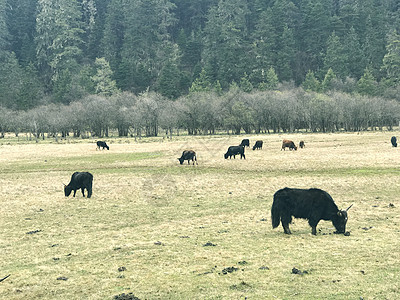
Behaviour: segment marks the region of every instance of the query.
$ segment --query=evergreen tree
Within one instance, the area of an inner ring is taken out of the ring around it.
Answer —
[[[81,12],[77,0],[63,1],[65,0],[38,0],[38,10],[36,26],[36,49],[39,71],[43,75],[45,84],[47,88],[51,89],[53,84],[58,80],[60,74],[66,74],[62,72],[67,69],[73,72],[78,71],[78,61],[81,57],[82,50],[81,49],[82,44],[81,35],[83,32],[81,24]]]
[[[397,32],[393,31],[388,35],[388,42],[386,47],[387,51],[383,59],[383,70],[386,71],[386,79],[390,81],[392,85],[396,85],[400,83],[400,36]]]
[[[179,97],[181,93],[180,85],[181,83],[181,75],[177,65],[172,62],[168,62],[163,68],[160,75],[159,80],[158,87],[157,91],[162,95],[170,99],[175,99]]]
[[[9,34],[7,26],[6,17],[6,0],[0,0],[0,55],[3,55],[7,50],[9,46]]]
[[[190,93],[200,92],[207,91],[211,91],[211,84],[210,79],[209,79],[205,69],[202,69],[202,70],[198,78],[196,78],[189,90]]]
[[[20,67],[14,53],[9,53],[0,50],[0,105],[5,107],[15,109],[19,109],[19,97],[21,86],[23,79],[23,72]]]
[[[237,0],[220,0],[217,6],[210,9],[208,16],[207,23],[204,30],[205,38],[205,46],[203,54],[203,59],[208,69],[208,73],[213,81],[219,80],[223,88],[226,87],[233,81],[239,82],[241,74],[248,69],[248,65],[246,61],[248,50],[248,32],[246,19],[249,13],[247,5],[247,1]],[[213,72],[211,68],[215,68]]]
[[[326,6],[328,2],[323,0],[303,0],[300,7],[303,19],[300,34],[297,36],[302,53],[301,56],[301,61],[299,62],[302,66],[301,68],[305,70],[318,70],[323,69],[323,55],[326,51],[326,42],[331,33],[331,17],[329,8]]]
[[[366,58],[371,69],[370,70],[374,75],[374,76],[378,78],[381,76],[381,72],[382,61],[384,56],[386,52],[385,48],[386,42],[386,33],[384,18],[382,8],[378,6],[374,8],[374,11],[369,14],[367,18],[365,32],[366,36],[364,45]]]
[[[325,75],[324,80],[323,80],[321,85],[322,91],[326,92],[327,91],[331,90],[333,88],[333,84],[336,79],[336,75],[335,74],[331,68],[330,67]]]
[[[253,90],[253,86],[248,77],[247,73],[246,72],[242,78],[241,77],[240,86],[241,90],[245,92],[249,93]]]
[[[34,40],[36,17],[36,10],[37,0],[7,0],[7,26],[10,33],[11,50],[15,53],[20,64],[26,66],[30,63],[36,61],[36,57]]]
[[[366,66],[367,62],[362,48],[360,42],[358,35],[354,28],[355,27],[351,27],[344,39],[343,50],[344,48],[345,58],[348,58],[346,63],[348,71],[345,75],[353,78],[357,79],[361,77]]]
[[[373,96],[376,95],[377,89],[377,83],[371,72],[366,68],[363,76],[361,77],[357,83],[357,92],[363,95]]]
[[[84,39],[87,44],[85,48],[86,50],[85,56],[89,58],[94,61],[96,57],[100,57],[105,56],[104,48],[104,44],[102,43],[105,30],[105,25],[108,14],[107,8],[111,0],[86,0],[88,5],[85,13],[86,17],[84,20],[86,27],[90,30],[85,35]]]
[[[265,81],[261,82],[259,85],[259,89],[262,90],[276,90],[279,82],[278,77],[273,67],[270,67],[267,72]]]
[[[31,109],[37,106],[40,102],[44,95],[43,88],[38,76],[37,71],[32,62],[24,68],[23,77],[21,81],[21,87],[18,94],[18,103],[17,108],[19,109],[26,110]]]
[[[277,72],[281,81],[290,81],[293,77],[293,73],[295,57],[295,43],[292,30],[288,26],[284,26],[284,29],[281,38],[279,42],[279,50],[277,55],[277,59],[275,64]]]
[[[343,47],[338,36],[333,32],[329,38],[327,42],[327,47],[326,54],[324,58],[324,70],[332,69],[338,77],[343,79],[348,74],[347,67],[346,62],[347,64],[347,58],[344,51]]]
[[[346,34],[346,30],[350,28],[360,28],[360,19],[361,17],[360,6],[363,6],[357,1],[342,0],[340,1],[339,10],[339,14],[342,27],[341,27],[343,30],[336,33],[341,37],[342,37]]]
[[[317,92],[320,90],[320,83],[316,77],[315,76],[314,71],[313,73],[310,69],[306,75],[305,79],[302,85],[304,90],[308,91],[312,91]]]
[[[94,50],[93,44],[97,39],[95,35],[95,31],[96,27],[95,28],[97,17],[96,19],[97,14],[96,1],[94,0],[81,0],[82,12],[82,21],[84,32],[83,36],[84,44],[84,50],[85,56],[91,57],[90,51]]]
[[[117,70],[120,66],[119,65],[121,62],[121,53],[123,45],[125,31],[127,26],[125,16],[125,0],[111,0],[110,4],[109,2],[107,13],[105,17],[104,33],[103,34],[102,43],[103,55],[107,61],[109,61],[110,65],[113,70]],[[126,76],[128,77],[131,75],[127,72]]]
[[[172,12],[176,5],[167,0],[138,0],[129,5],[123,7],[126,21],[121,54],[121,61],[127,69],[127,74],[133,74],[129,78],[133,79],[128,84],[127,88],[134,91],[138,84],[137,79],[143,75],[150,75],[150,81],[145,84],[149,86],[155,85],[162,68],[169,60],[177,62],[177,47],[172,41],[169,30],[176,21]],[[146,74],[141,74],[140,70],[145,70]]]
[[[95,65],[97,70],[96,74],[92,77],[95,87],[95,93],[104,96],[110,96],[118,92],[117,88],[116,83],[112,78],[113,77],[113,73],[108,62],[107,62],[105,58],[96,58]]]
[[[277,45],[277,34],[276,34],[272,17],[272,10],[269,8],[261,13],[258,22],[257,22],[253,36],[254,44],[253,42],[254,62],[252,65],[253,72],[251,76],[253,82],[261,84],[265,81],[264,76],[265,69],[274,66],[275,62],[276,53]]]

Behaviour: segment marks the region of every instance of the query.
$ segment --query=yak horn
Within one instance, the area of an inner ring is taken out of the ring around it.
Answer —
[[[347,211],[354,205],[352,204],[345,210]]]
[[[5,277],[0,279],[0,283],[1,282],[8,278],[11,274],[10,274],[6,276]]]

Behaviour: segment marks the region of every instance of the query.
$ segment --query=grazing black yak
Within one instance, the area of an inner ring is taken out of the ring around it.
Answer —
[[[290,148],[288,149],[290,150],[295,149],[293,150],[297,150],[297,148],[293,141],[284,139],[282,143],[282,147],[281,150],[285,150],[286,147]]]
[[[98,148],[98,150],[102,150],[99,148],[103,147],[102,148],[103,151],[105,147],[106,148],[108,149],[106,150],[109,150],[109,146],[105,143],[107,142],[101,141],[97,141],[97,146],[96,151]]]
[[[308,219],[308,223],[312,228],[312,234],[316,236],[316,227],[320,220],[331,220],[338,233],[345,233],[347,220],[347,212],[350,207],[345,210],[339,210],[332,198],[328,193],[322,190],[313,188],[311,189],[300,189],[284,188],[276,192],[273,197],[273,202],[271,210],[272,227],[274,228],[278,227],[281,221],[285,234],[291,234],[289,224],[292,220],[292,216],[296,218],[301,218]]]
[[[92,194],[93,175],[91,173],[87,172],[76,172],[72,174],[72,175],[70,183],[68,185],[64,185],[64,192],[66,197],[68,197],[71,193],[73,189],[74,192],[73,197],[75,197],[77,189],[81,189],[84,198],[85,196],[84,191],[85,187],[88,193],[86,198],[90,198]]]
[[[240,146],[245,146],[249,147],[250,144],[249,139],[243,139],[241,142]]]
[[[181,157],[177,159],[179,160],[180,164],[183,164],[184,160],[187,160],[188,162],[188,164],[190,164],[190,160],[192,160],[194,166],[195,162],[198,164],[197,161],[196,152],[192,150],[184,150]]]
[[[394,136],[392,136],[391,141],[393,147],[397,147],[397,138]]]
[[[253,150],[260,149],[262,149],[263,143],[263,141],[261,140],[257,140],[254,146],[253,145]]]
[[[244,158],[245,160],[244,148],[245,147],[240,145],[238,146],[230,146],[227,151],[224,155],[224,157],[226,160],[229,156],[230,160],[232,156],[233,156],[235,160],[235,156],[240,154],[240,158]]]

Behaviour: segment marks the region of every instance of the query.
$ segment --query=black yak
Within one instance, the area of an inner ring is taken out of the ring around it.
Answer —
[[[183,164],[184,160],[187,160],[188,162],[188,164],[190,164],[190,160],[192,160],[194,166],[195,162],[198,164],[197,161],[196,152],[192,150],[184,150],[180,158],[178,158],[180,164]]]
[[[350,207],[345,210],[339,210],[332,198],[328,193],[322,190],[313,188],[311,189],[300,189],[284,188],[276,192],[273,197],[273,202],[271,210],[272,227],[274,228],[278,227],[281,221],[285,234],[291,234],[288,224],[292,222],[292,217],[299,218],[308,219],[308,223],[312,228],[312,234],[316,236],[316,227],[320,220],[331,220],[338,233],[345,233],[347,220],[347,212]]]
[[[98,148],[98,150],[102,150],[99,148],[103,147],[102,148],[103,151],[105,147],[106,148],[108,149],[106,150],[109,150],[109,146],[105,143],[107,142],[101,141],[97,141],[97,146],[96,151]]]
[[[224,155],[224,157],[226,160],[229,156],[230,160],[232,156],[233,156],[235,160],[235,156],[240,154],[240,158],[242,159],[243,157],[245,160],[244,148],[245,147],[240,145],[238,146],[230,146],[227,151]]]
[[[263,141],[261,140],[257,140],[254,146],[253,145],[253,150],[260,149],[262,149],[263,143]]]
[[[77,189],[81,189],[83,196],[84,197],[85,197],[84,190],[86,188],[88,195],[87,193],[87,198],[90,198],[92,194],[93,175],[91,173],[87,172],[76,172],[72,174],[72,175],[70,183],[68,185],[64,185],[64,192],[66,197],[70,196],[72,189],[74,192],[73,197],[75,197]]]
[[[299,144],[300,149],[301,148],[305,148],[305,144],[304,141],[300,141]]]
[[[249,147],[250,143],[249,139],[243,139],[241,142],[240,146],[245,146]]]
[[[286,147],[290,148],[288,149],[290,150],[295,149],[293,150],[297,150],[297,148],[293,141],[284,139],[282,143],[282,147],[281,150],[285,150]]]
[[[397,147],[397,140],[395,136],[392,136],[391,141],[393,147]]]

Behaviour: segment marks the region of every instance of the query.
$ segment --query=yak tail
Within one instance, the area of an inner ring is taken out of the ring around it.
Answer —
[[[274,194],[274,199],[271,210],[271,213],[272,227],[275,228],[279,226],[281,217],[280,215],[280,211],[278,207],[277,203],[279,200],[279,198],[278,200]]]

